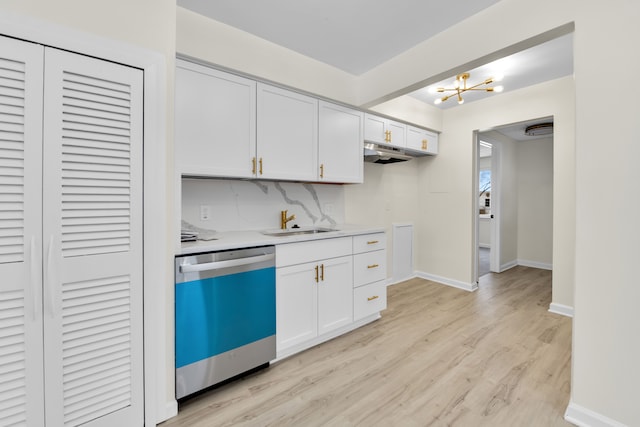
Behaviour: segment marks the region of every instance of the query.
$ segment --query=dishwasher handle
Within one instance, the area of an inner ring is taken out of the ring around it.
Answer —
[[[265,254],[256,256],[235,259],[211,262],[199,264],[188,264],[180,265],[180,272],[185,273],[198,272],[239,266],[274,260],[275,258],[275,254]]]

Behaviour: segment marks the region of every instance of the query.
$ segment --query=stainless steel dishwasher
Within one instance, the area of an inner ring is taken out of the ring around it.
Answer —
[[[178,399],[252,369],[267,364],[276,357],[275,268],[275,251],[273,246],[267,246],[176,257],[175,266],[176,275],[175,296],[175,343],[176,395]]]

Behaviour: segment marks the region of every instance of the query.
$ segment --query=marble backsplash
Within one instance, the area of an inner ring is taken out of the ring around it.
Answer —
[[[297,218],[289,223],[289,228],[295,224],[302,226],[331,226],[344,223],[344,187],[340,185],[263,181],[222,180],[206,179],[191,179],[183,178],[182,183],[182,220],[200,228],[222,231],[274,229],[280,227],[280,212],[287,209],[289,215],[294,214]],[[208,211],[210,219],[205,221],[201,220],[201,212],[203,208]]]

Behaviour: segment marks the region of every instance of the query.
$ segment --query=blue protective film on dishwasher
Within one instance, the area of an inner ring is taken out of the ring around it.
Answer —
[[[216,355],[275,334],[276,324],[275,267],[262,269],[177,284],[175,290],[175,333],[176,369],[184,366]]]

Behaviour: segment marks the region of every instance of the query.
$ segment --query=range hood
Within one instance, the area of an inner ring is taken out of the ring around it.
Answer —
[[[369,162],[383,164],[393,163],[406,161],[411,159],[413,157],[406,153],[405,150],[399,148],[388,146],[382,146],[378,144],[368,142],[364,144],[364,161]]]

